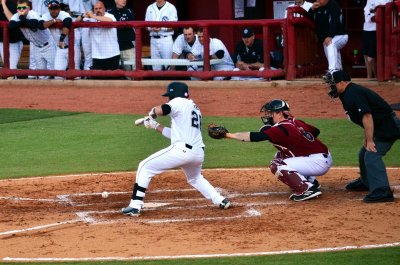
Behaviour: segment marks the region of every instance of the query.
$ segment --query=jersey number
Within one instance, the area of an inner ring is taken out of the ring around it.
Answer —
[[[192,127],[194,127],[200,129],[201,129],[201,115],[200,115],[194,111],[192,111]]]

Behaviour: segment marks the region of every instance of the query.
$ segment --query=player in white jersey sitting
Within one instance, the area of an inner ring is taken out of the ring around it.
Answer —
[[[182,34],[177,37],[173,45],[173,50],[172,59],[187,59],[192,61],[195,60],[202,60],[201,56],[203,51],[203,47],[194,33],[193,27],[185,27]],[[170,70],[176,70],[175,66],[170,66]],[[192,70],[196,70],[194,67]],[[192,67],[191,65],[187,68]]]
[[[171,59],[172,55],[173,38],[172,37],[175,31],[171,28],[163,27],[148,27],[147,29],[150,33],[151,38],[150,43],[151,59]],[[178,20],[177,11],[174,5],[164,0],[156,0],[153,4],[149,5],[146,11],[145,21],[157,21],[161,22],[176,21]],[[158,71],[162,70],[163,66],[153,66],[153,71]]]
[[[210,55],[210,59],[220,59],[223,61],[219,63],[211,65],[211,70],[222,71],[232,71],[234,68],[234,64],[232,59],[227,49],[221,40],[214,38],[210,38],[209,45]],[[203,51],[201,53],[201,58],[204,59],[204,37],[203,28],[202,30],[201,28],[197,30],[197,37],[200,43],[203,47]],[[214,77],[214,80],[224,80],[224,77]],[[200,67],[196,70],[202,70],[202,67]],[[192,80],[194,79],[193,77]]]
[[[66,70],[68,66],[68,36],[70,27],[72,23],[72,19],[70,15],[66,12],[61,10],[60,2],[53,0],[49,2],[48,7],[49,12],[44,14],[39,22],[40,26],[38,27],[44,29],[48,27],[53,37],[55,43],[57,43],[57,47],[56,54],[54,62],[54,70]],[[58,22],[63,23],[63,27],[61,29],[53,27],[54,28],[49,28],[51,26]],[[57,79],[61,79],[61,77],[54,77]]]
[[[29,0],[17,0],[17,13],[12,16],[9,24],[9,28],[20,28],[22,32],[26,39],[30,41],[35,47],[35,53],[34,53],[36,64],[37,69],[43,69],[54,70],[54,60],[56,52],[56,47],[52,37],[48,29],[41,30],[39,27],[39,23],[40,17],[35,11],[31,11],[29,5]],[[39,77],[43,79],[47,77]]]
[[[151,110],[148,117],[145,117],[144,123],[145,127],[154,129],[167,138],[171,139],[171,145],[151,155],[147,158],[140,162],[136,175],[136,180],[133,189],[131,200],[128,207],[122,209],[122,213],[126,215],[134,216],[138,216],[144,204],[145,193],[153,176],[161,173],[169,169],[182,168],[187,178],[188,183],[196,189],[206,198],[222,209],[226,209],[230,207],[231,203],[229,199],[225,198],[205,179],[201,173],[202,166],[204,159],[204,145],[201,132],[202,117],[200,110],[194,102],[189,97],[188,87],[185,83],[179,82],[172,82],[167,86],[167,90],[164,96],[169,98],[169,102],[155,107]],[[159,124],[155,119],[161,115],[169,115],[171,119],[171,128]]]

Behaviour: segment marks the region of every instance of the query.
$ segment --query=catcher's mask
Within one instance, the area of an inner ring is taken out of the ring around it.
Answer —
[[[268,102],[261,108],[260,112],[264,112],[265,116],[260,117],[265,125],[274,125],[273,118],[273,113],[276,112],[282,112],[285,117],[286,118],[290,116],[290,109],[288,103],[283,100],[277,99],[275,99]]]
[[[168,97],[169,97],[169,100],[171,100],[176,97],[179,97],[188,98],[189,96],[188,86],[185,83],[181,82],[171,82],[167,87],[166,93],[165,93],[161,96]]]
[[[332,98],[337,98],[339,95],[336,84],[342,81],[346,81],[347,82],[351,81],[351,79],[347,72],[346,72],[342,70],[336,70],[338,71],[329,72],[325,75],[323,77],[324,82],[329,85],[329,90],[328,95]]]

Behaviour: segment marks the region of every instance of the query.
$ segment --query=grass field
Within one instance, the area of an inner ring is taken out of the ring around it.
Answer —
[[[152,153],[168,145],[168,140],[152,130],[134,126],[133,121],[140,116],[128,115],[104,115],[89,113],[79,113],[33,110],[0,109],[0,179],[73,173],[127,171],[136,170],[139,162]],[[261,124],[259,119],[249,118],[204,117],[203,122],[203,134],[206,147],[206,156],[204,168],[247,167],[266,167],[276,150],[268,142],[254,143],[244,143],[226,140],[214,140],[206,136],[206,124],[213,122],[225,125],[231,132],[244,131],[257,131]],[[144,261],[135,261],[135,264],[324,264],[400,264],[400,247],[393,248],[358,250],[335,252],[248,257],[186,260]],[[319,119],[306,120],[322,130],[320,137],[328,146],[332,154],[335,166],[357,166],[357,154],[362,142],[363,130],[346,120],[338,119],[325,120]],[[400,167],[400,145],[398,141],[384,159],[388,166]],[[101,262],[107,264],[127,264],[128,262],[108,262]],[[160,121],[165,124],[168,120],[162,117]],[[72,263],[76,264],[89,264],[87,263]]]

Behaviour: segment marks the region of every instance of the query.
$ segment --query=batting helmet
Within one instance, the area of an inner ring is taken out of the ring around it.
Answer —
[[[337,89],[336,84],[342,81],[348,82],[352,80],[351,79],[348,73],[342,70],[336,70],[338,71],[329,72],[325,75],[323,77],[324,82],[328,84],[329,86],[329,90],[328,95],[332,98],[337,98],[339,95],[337,91]]]
[[[165,93],[161,96],[167,97],[171,100],[176,97],[180,97],[187,98],[189,97],[189,92],[188,87],[185,83],[181,82],[171,82],[167,87],[166,93]]]
[[[290,115],[289,110],[290,112],[290,108],[287,102],[283,100],[277,99],[275,99],[268,102],[264,105],[262,107],[260,111],[265,113],[265,115],[261,117],[262,120],[264,124],[273,126],[273,112],[283,112],[283,114],[287,117],[291,116]]]

